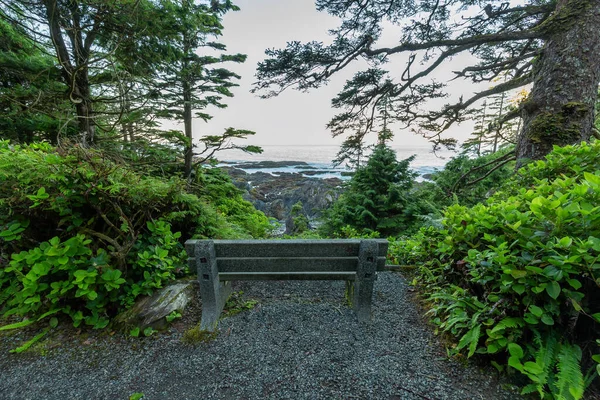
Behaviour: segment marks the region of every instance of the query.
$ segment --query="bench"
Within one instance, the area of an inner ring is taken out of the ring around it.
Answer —
[[[357,240],[353,239],[333,239],[331,240],[187,240],[186,245],[190,270],[197,269],[202,306],[201,330],[214,331],[225,303],[231,292],[230,281],[241,280],[346,280],[346,296],[354,309],[360,322],[370,322],[373,285],[377,271],[384,271],[388,242],[384,239]]]

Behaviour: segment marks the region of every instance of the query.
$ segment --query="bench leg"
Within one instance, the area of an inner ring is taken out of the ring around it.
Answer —
[[[347,292],[350,297],[359,322],[371,322],[371,307],[374,282],[376,278],[377,259],[378,251],[378,243],[375,241],[363,240],[360,245],[358,266],[356,280],[353,285],[347,285]]]
[[[213,241],[208,240],[206,241],[197,241],[194,252],[200,287],[200,293],[202,304],[202,314],[200,326],[201,330],[212,331],[216,330],[219,318],[225,303],[231,292],[231,287],[230,282],[220,283],[218,275],[218,271],[215,251]]]

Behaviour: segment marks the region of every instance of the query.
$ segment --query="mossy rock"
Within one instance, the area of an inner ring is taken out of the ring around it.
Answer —
[[[137,327],[142,331],[147,328],[150,327],[156,330],[163,330],[167,328],[169,324],[166,317],[175,312],[182,313],[193,297],[191,296],[197,296],[197,282],[193,281],[179,281],[161,289],[151,297],[144,297],[137,301],[132,308],[118,315],[112,322],[113,329],[124,332],[128,332]]]

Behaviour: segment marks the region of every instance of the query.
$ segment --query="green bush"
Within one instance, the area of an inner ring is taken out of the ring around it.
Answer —
[[[222,181],[203,186],[200,178],[194,185],[174,176],[168,179],[141,175],[125,165],[106,159],[101,152],[81,149],[75,146],[68,150],[42,143],[20,146],[3,141],[0,145],[0,316],[14,315],[33,318],[57,310],[70,316],[76,326],[83,322],[96,328],[104,327],[119,310],[130,305],[138,295],[147,295],[186,272],[186,255],[182,243],[190,237],[233,238],[265,235],[269,224],[267,218],[244,201],[230,182]]]
[[[517,371],[530,381],[522,391],[560,399],[581,399],[586,387],[600,371],[600,351],[596,341],[600,338],[600,172],[600,142],[555,149],[546,160],[528,165],[485,204],[479,204],[471,208],[455,205],[448,207],[444,214],[443,229],[428,228],[423,230],[406,242],[394,244],[392,249],[399,262],[416,264],[418,268],[414,283],[421,288],[430,307],[429,315],[440,330],[457,337],[456,353],[463,352],[469,357],[477,353],[489,355],[497,367]]]

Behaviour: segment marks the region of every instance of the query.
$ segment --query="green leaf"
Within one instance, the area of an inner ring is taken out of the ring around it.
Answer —
[[[522,278],[526,276],[527,276],[527,271],[523,270],[511,270],[510,274],[515,278],[518,279],[518,278]]]
[[[542,315],[541,320],[544,324],[549,325],[554,325],[554,321],[552,317],[548,314],[547,315],[546,313]]]
[[[546,291],[549,296],[554,299],[557,299],[560,294],[561,290],[561,288],[558,282],[553,281],[551,282],[550,282],[546,288]]]
[[[564,237],[558,241],[558,245],[561,247],[566,248],[570,247],[572,243],[572,239],[569,237]]]
[[[581,282],[579,280],[575,279],[567,279],[568,284],[573,288],[576,290],[580,289],[582,286]]]
[[[541,317],[543,313],[543,310],[539,307],[534,305],[530,305],[529,307],[529,311],[534,315],[537,317]]]
[[[510,355],[520,359],[524,356],[523,349],[522,350],[521,346],[516,343],[509,343],[507,347]]]
[[[512,288],[515,292],[519,294],[523,294],[524,293],[526,289],[525,285],[521,284],[516,284],[512,286]]]
[[[15,349],[8,351],[11,353],[20,353],[27,350],[28,349],[34,344],[42,338],[49,332],[49,331],[48,327],[40,333],[25,343],[21,346]]]

